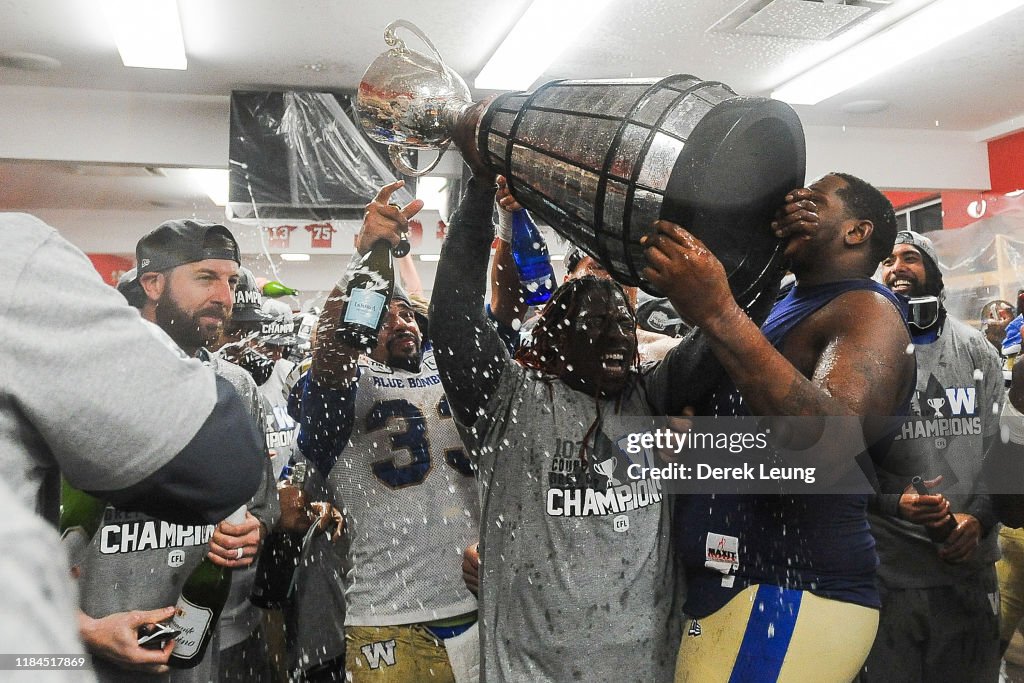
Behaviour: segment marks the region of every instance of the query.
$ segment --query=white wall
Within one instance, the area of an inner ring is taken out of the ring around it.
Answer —
[[[804,129],[807,148],[807,179],[813,179],[832,171],[842,171],[858,176],[878,187],[889,189],[970,189],[986,190],[990,188],[987,143],[977,141],[972,133],[952,131],[901,130],[866,128],[816,127],[809,126]]]
[[[261,229],[248,222],[225,221],[223,211],[185,212],[170,210],[136,211],[58,210],[35,210],[34,214],[60,231],[68,240],[87,253],[112,253],[133,256],[137,240],[165,220],[185,217],[219,222],[228,226],[238,241],[247,266],[258,276],[269,277],[276,273],[285,284],[303,291],[329,291],[350,260],[354,236],[360,223],[352,221],[336,221],[332,224],[340,231],[334,234],[332,249],[311,249],[310,236],[303,228],[304,222],[288,221],[299,226],[292,231],[289,249],[271,248],[261,238]],[[414,255],[439,253],[442,242],[436,235],[436,224],[440,217],[437,211],[425,211],[417,215],[425,227],[422,241],[414,247]],[[432,290],[436,264],[415,259],[415,263],[426,290]],[[545,227],[544,232],[553,254],[564,254],[564,242]],[[307,262],[285,262],[279,256],[284,251],[310,253],[312,258]]]
[[[225,97],[196,96],[21,86],[2,86],[0,92],[0,158],[132,164],[136,165],[226,168],[228,158],[229,99]]]

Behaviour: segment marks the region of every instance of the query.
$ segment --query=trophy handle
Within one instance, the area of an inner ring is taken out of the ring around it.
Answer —
[[[388,151],[389,157],[393,165],[404,175],[411,177],[418,177],[424,175],[434,169],[440,161],[444,153],[448,148],[451,143],[447,143],[437,150],[437,157],[426,167],[422,169],[416,169],[411,166],[404,155],[404,149],[398,145],[388,145]]]
[[[420,29],[411,22],[403,19],[399,19],[390,23],[384,30],[384,38],[387,45],[400,49],[404,49],[405,45],[403,41],[394,34],[398,28],[404,28],[422,41],[431,51],[437,63],[436,73],[447,78],[447,68],[440,54],[434,45]]]

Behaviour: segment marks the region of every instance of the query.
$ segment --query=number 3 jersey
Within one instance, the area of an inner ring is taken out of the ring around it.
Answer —
[[[373,626],[417,623],[459,615],[476,610],[476,600],[462,581],[462,549],[478,539],[479,503],[476,481],[443,392],[432,351],[425,350],[420,372],[410,372],[361,358],[356,386],[345,392],[320,385],[308,374],[304,380],[299,448],[323,473],[346,518],[345,535],[350,545],[343,579],[347,609],[345,626]]]

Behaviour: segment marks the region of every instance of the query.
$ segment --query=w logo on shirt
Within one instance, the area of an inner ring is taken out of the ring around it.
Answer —
[[[396,641],[392,638],[391,640],[375,642],[361,647],[361,651],[365,658],[369,667],[374,670],[379,669],[382,663],[387,666],[394,666],[396,662],[395,651]]]
[[[918,392],[914,398],[916,414],[928,419],[938,419],[976,415],[978,406],[976,388],[972,386],[965,386],[943,387],[933,374],[929,379],[926,389],[922,392]]]
[[[276,430],[290,430],[295,428],[296,423],[292,417],[288,414],[286,406],[276,405],[273,408],[273,418],[276,423]]]
[[[954,416],[967,415],[974,415],[976,411],[976,392],[974,387],[953,387],[946,389],[946,396],[951,411]]]

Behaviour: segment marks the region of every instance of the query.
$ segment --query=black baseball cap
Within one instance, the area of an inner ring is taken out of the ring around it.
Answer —
[[[143,308],[147,298],[146,294],[141,285],[138,281],[136,269],[132,268],[121,275],[118,281],[116,288],[125,298],[131,306],[139,309]]]
[[[248,268],[240,267],[238,282],[235,291],[232,313],[232,321],[239,322],[257,322],[261,323],[271,320],[272,316],[262,311],[263,303],[262,293],[256,282],[255,276]]]
[[[211,259],[233,260],[240,265],[240,255],[237,242],[231,233],[225,226],[206,221],[187,219],[179,219],[164,222],[141,239],[136,246],[137,269],[139,276],[151,272],[162,272],[181,265]],[[209,238],[216,235],[222,236],[229,242],[230,247],[218,242],[211,242]]]
[[[263,305],[262,313],[266,319],[261,323],[260,341],[268,345],[281,346],[291,346],[298,343],[294,322],[294,316],[289,306],[280,301],[268,298]]]

